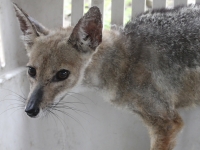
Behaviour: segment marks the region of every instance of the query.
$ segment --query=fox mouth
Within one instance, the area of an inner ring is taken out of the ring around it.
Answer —
[[[34,118],[36,118],[40,112],[39,103],[36,103],[38,102],[31,99],[30,100],[26,106],[25,111],[29,117]]]
[[[36,100],[32,101],[30,100],[27,105],[25,109],[25,111],[29,117],[33,118],[37,118],[39,115],[40,111],[42,111],[40,107],[39,106],[40,103],[38,103],[38,100],[34,101]],[[50,108],[54,106],[55,106],[67,96],[65,95],[69,95],[68,94],[64,94],[64,95],[60,97],[58,101],[53,103],[54,104],[50,104],[49,108],[50,106]]]
[[[41,86],[37,86],[33,92],[32,93],[26,106],[25,111],[27,114],[29,116],[33,118],[34,116],[34,118],[37,117],[40,111],[39,105],[40,106],[43,95],[43,87]]]

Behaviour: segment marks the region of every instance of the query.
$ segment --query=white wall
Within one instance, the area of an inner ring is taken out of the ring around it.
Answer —
[[[71,115],[58,114],[59,119],[52,115],[49,116],[42,119],[32,119],[27,116],[24,111],[23,108],[19,109],[19,102],[20,98],[10,91],[13,91],[26,97],[29,88],[24,69],[19,66],[24,66],[26,61],[27,61],[22,43],[19,39],[20,30],[11,5],[10,0],[0,0],[0,17],[3,30],[4,45],[8,46],[5,50],[9,51],[10,59],[8,60],[16,62],[10,64],[9,70],[1,71],[0,82],[0,150],[148,150],[150,146],[147,131],[137,115],[131,113],[123,110],[120,110],[105,102],[104,102],[100,96],[93,92],[83,93],[83,95],[74,95],[74,97],[68,97],[65,101],[72,102],[79,102],[68,105],[84,112],[68,110],[64,110]],[[56,27],[62,25],[62,1],[48,0],[16,0],[14,1],[33,17],[41,22],[48,27]],[[200,150],[200,118],[198,114],[200,114],[200,109],[195,109],[193,110],[181,111],[181,114],[184,118],[186,125],[179,136],[178,143],[175,150]]]

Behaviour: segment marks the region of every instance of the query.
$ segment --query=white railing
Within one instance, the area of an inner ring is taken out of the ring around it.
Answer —
[[[0,25],[0,29],[3,32],[0,32],[2,39],[2,41],[0,37],[0,67],[0,74],[4,73],[17,67],[24,65],[27,60],[26,55],[25,57],[24,52],[17,50],[18,48],[23,49],[23,46],[18,44],[20,43],[19,36],[19,30],[16,24],[16,18],[14,18],[14,15],[10,1],[1,0],[0,5],[5,5],[9,9],[2,9],[1,13],[0,22],[4,25]],[[71,1],[71,20],[69,20],[73,27],[77,22],[83,15],[84,11],[84,6],[86,1],[92,3],[88,6],[98,6],[103,14],[104,22],[105,24],[105,18],[110,15],[110,20],[109,24],[115,24],[121,26],[125,24],[124,18],[128,14],[125,14],[125,2],[128,0],[63,0],[68,2]],[[61,17],[65,11],[63,11],[63,1],[58,1],[48,0],[44,2],[37,0],[35,2],[28,0],[27,1],[23,0],[15,0],[13,1],[18,2],[21,7],[35,18],[38,19],[47,26],[53,27],[57,27],[63,23],[63,17]],[[191,3],[200,2],[200,0],[142,0],[129,0],[131,4],[131,8],[132,10],[130,15],[130,19],[135,17],[138,14],[146,10],[146,2],[152,2],[152,8],[171,7],[179,5],[185,5]],[[35,8],[39,10],[40,13],[44,13],[39,15],[36,11],[34,11],[32,6],[36,6]],[[105,3],[110,2],[110,9],[106,8]],[[10,28],[13,21],[16,26],[15,29]],[[9,21],[8,17],[9,12],[13,16]],[[37,3],[43,3],[39,7]],[[173,2],[173,6],[168,6],[169,2],[171,5]],[[109,14],[107,12],[108,10],[112,12]],[[5,29],[9,27],[9,31]],[[13,34],[14,32],[14,36],[9,36]],[[54,6],[51,5],[54,4]],[[1,7],[4,8],[6,7]]]
[[[146,10],[147,9],[146,4],[148,2],[152,3],[152,8],[172,7],[174,6],[181,5],[186,5],[191,3],[200,2],[200,0],[157,0],[133,0],[130,2],[132,6],[131,7],[132,11],[130,15],[131,17],[129,18],[134,18],[137,14],[142,12]],[[91,5],[89,6],[98,6],[100,9],[105,19],[105,11],[108,11],[108,8],[104,8],[106,7],[105,4],[106,1],[110,1],[111,3],[111,24],[122,25],[127,22],[124,22],[124,19],[125,5],[126,0],[91,0]],[[71,21],[71,25],[73,25],[74,26],[83,14],[84,10],[84,2],[87,1],[88,3],[88,0],[72,0],[72,6],[71,15],[72,13]],[[173,6],[170,5],[174,4],[173,5]],[[67,1],[69,0],[64,0]]]
[[[63,18],[63,1],[46,0],[44,1],[20,0],[0,0],[0,9],[1,7],[0,14],[0,60],[0,78],[5,74],[10,73],[19,67],[23,66],[24,67],[28,60],[24,47],[20,38],[21,33],[12,4],[12,1],[16,3],[21,7],[29,14],[50,28],[54,28],[57,27],[62,26]],[[51,3],[47,6],[46,3]],[[40,3],[40,5],[36,4]]]

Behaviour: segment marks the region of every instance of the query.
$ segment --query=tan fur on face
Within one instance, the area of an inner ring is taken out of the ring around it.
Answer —
[[[59,99],[71,90],[79,85],[97,89],[112,103],[123,108],[127,108],[131,111],[137,113],[147,125],[150,132],[151,142],[151,150],[172,150],[175,145],[175,139],[183,124],[182,120],[177,111],[177,108],[200,104],[200,73],[199,69],[200,65],[200,41],[199,37],[200,33],[200,5],[190,5],[185,7],[177,7],[174,9],[165,9],[148,11],[139,15],[133,20],[127,23],[123,29],[117,28],[117,30],[105,31],[102,38],[102,24],[100,11],[97,7],[93,7],[82,17],[74,28],[61,29],[56,31],[49,31],[30,19],[27,14],[22,11],[16,6],[16,12],[20,22],[21,29],[24,33],[25,40],[30,61],[27,65],[36,68],[37,74],[35,78],[30,78],[31,86],[30,95],[33,94],[33,101],[29,96],[28,101],[44,109],[50,104]],[[70,75],[66,80],[55,82],[52,80],[56,73],[62,69],[70,70]]]
[[[46,107],[47,103],[53,103],[54,99],[58,94],[63,92],[64,90],[71,89],[76,85],[81,77],[81,72],[80,71],[85,67],[86,63],[87,62],[85,58],[67,42],[68,38],[72,32],[72,28],[68,28],[66,29],[62,29],[58,31],[54,31],[49,34],[48,36],[44,36],[38,37],[35,41],[30,53],[29,60],[27,66],[31,66],[35,68],[36,68],[36,70],[37,74],[35,79],[31,78],[30,77],[31,84],[31,88],[35,88],[38,84],[44,87],[44,94],[42,102],[45,103],[44,106],[41,103],[41,106]],[[52,80],[53,76],[55,76],[58,71],[64,69],[65,69],[70,71],[70,75],[68,79],[64,81],[60,82],[53,82]]]

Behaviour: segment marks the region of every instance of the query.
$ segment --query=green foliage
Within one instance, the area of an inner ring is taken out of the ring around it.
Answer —
[[[111,0],[105,0],[104,3],[104,16],[103,21],[104,25],[104,29],[110,29],[111,23]]]
[[[103,17],[104,29],[110,29],[111,23],[111,0],[104,0],[104,15]],[[132,0],[125,0],[125,4],[124,9],[125,9],[124,14],[124,23],[125,23],[131,19],[131,6]],[[68,21],[69,23],[70,19],[69,21],[71,14],[71,1],[69,0],[65,0],[64,3],[64,16],[65,20],[63,21]],[[86,13],[91,6],[91,0],[84,0],[84,13]]]

